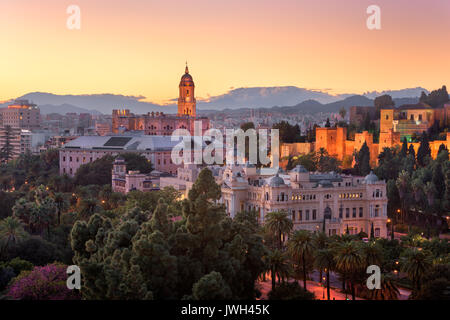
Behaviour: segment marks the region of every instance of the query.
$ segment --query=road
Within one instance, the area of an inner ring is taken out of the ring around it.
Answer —
[[[307,290],[315,294],[315,299],[320,300],[327,300],[326,286],[324,289],[318,281],[319,277],[319,273],[315,271],[310,276],[312,280],[307,280]],[[337,280],[337,278],[334,274],[330,276],[330,300],[351,300],[351,294],[346,294],[341,291],[341,282]],[[258,281],[257,286],[261,292],[261,300],[268,300],[268,294],[271,290],[271,278],[269,274],[266,277],[266,281]],[[412,291],[407,289],[399,288],[400,295],[399,296],[399,300],[407,300]],[[298,281],[299,285],[303,287],[303,281]],[[357,297],[356,296],[356,300],[364,300],[364,299]],[[294,282],[294,279],[290,279],[289,282]]]

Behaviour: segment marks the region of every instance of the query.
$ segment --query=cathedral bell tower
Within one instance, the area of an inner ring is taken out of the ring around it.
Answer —
[[[178,115],[181,116],[187,115],[191,117],[196,117],[196,101],[194,93],[195,85],[192,77],[189,73],[189,69],[186,63],[185,74],[181,78],[179,86],[178,110]]]

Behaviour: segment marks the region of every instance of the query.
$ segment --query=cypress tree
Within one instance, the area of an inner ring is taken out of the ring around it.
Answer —
[[[437,152],[438,156],[442,151],[448,151],[446,146],[443,144],[441,144],[438,150],[438,154]]]
[[[432,182],[434,185],[436,189],[437,193],[437,197],[440,198],[444,195],[445,191],[445,179],[442,171],[442,167],[440,163],[438,163],[434,166],[432,178]]]
[[[428,164],[429,159],[427,159],[431,157],[431,151],[428,140],[428,137],[425,132],[422,135],[420,145],[417,154],[417,162],[420,166],[424,166]]]
[[[407,140],[405,136],[403,139],[402,147],[400,153],[400,154],[402,157],[406,157],[408,152]]]
[[[411,144],[408,149],[408,155],[412,155],[414,158],[415,160],[416,158],[415,150],[414,148],[412,144]]]
[[[371,169],[370,164],[370,151],[366,143],[367,142],[365,142],[356,156],[356,170],[359,175],[364,176],[370,173]]]

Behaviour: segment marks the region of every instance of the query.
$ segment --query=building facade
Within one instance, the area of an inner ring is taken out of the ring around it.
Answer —
[[[253,210],[257,212],[259,221],[263,222],[268,212],[283,210],[288,212],[294,224],[294,229],[303,229],[311,231],[323,231],[329,235],[348,233],[353,234],[363,232],[370,234],[372,226],[376,237],[387,237],[387,204],[386,183],[380,180],[372,173],[365,177],[339,175],[335,173],[320,174],[307,172],[302,166],[298,166],[287,174],[279,174],[268,176],[263,175],[258,168],[250,166],[241,167],[235,166],[229,166],[223,171],[222,188],[222,201],[225,205],[228,214],[233,218],[238,211]]]
[[[32,135],[31,131],[22,129],[15,127],[0,127],[0,150],[2,150],[9,153],[8,157],[9,157],[8,161],[16,158],[20,155],[28,152],[32,152]],[[2,159],[3,162],[7,162],[6,159]]]
[[[40,111],[35,104],[30,103],[28,100],[17,100],[7,107],[0,109],[0,116],[1,122],[0,126],[4,127],[9,126],[15,128],[30,130],[40,129],[41,120]]]
[[[271,170],[257,168],[249,164],[242,166],[236,165],[219,167],[215,166],[209,167],[216,181],[221,187],[222,196],[220,202],[224,204],[227,214],[231,217],[242,211],[256,211],[259,223],[264,223],[267,213],[275,211],[284,211],[288,212],[296,230],[301,229],[312,231],[322,231],[329,235],[338,235],[346,233],[353,234],[364,232],[370,235],[372,228],[376,237],[387,237],[387,204],[386,183],[380,180],[372,173],[365,177],[352,176],[333,173],[309,173],[303,166],[298,166],[289,172],[273,174]],[[201,168],[194,165],[187,165],[178,169],[178,177],[165,177],[160,179],[160,189],[170,186],[181,192],[183,198],[187,196],[199,173]]]
[[[115,192],[119,192],[125,194],[131,191],[138,190],[144,192],[159,190],[159,182],[160,176],[159,172],[155,172],[148,174],[141,173],[138,171],[127,171],[125,159],[119,156],[115,160],[113,165],[112,174],[112,190]]]
[[[67,174],[70,176],[74,176],[80,166],[94,161],[107,155],[116,156],[125,153],[135,152],[141,154],[151,162],[154,169],[171,174],[176,174],[177,168],[181,166],[172,162],[171,154],[173,147],[179,143],[179,141],[171,141],[171,136],[125,135],[118,136],[82,136],[68,142],[60,148],[59,154],[60,158],[60,174]]]
[[[112,132],[116,134],[127,131],[142,131],[147,135],[171,135],[175,129],[188,129],[191,135],[195,135],[194,130],[195,122],[200,123],[200,129],[202,134],[210,128],[210,123],[208,118],[204,117],[197,117],[196,112],[195,85],[192,77],[189,73],[188,67],[186,66],[185,72],[181,78],[179,85],[178,114],[166,114],[162,112],[152,112],[142,115],[136,115],[132,113],[128,109],[118,110],[113,110],[112,117]]]
[[[309,143],[291,143],[287,144],[283,143],[280,146],[281,167],[285,167],[288,162],[285,158],[307,154],[312,150],[318,152],[322,149],[326,150],[330,156],[332,156],[343,162],[343,168],[346,163],[349,167],[353,165],[353,154],[361,149],[364,143],[368,146],[370,153],[370,163],[372,167],[376,166],[378,161],[378,156],[385,148],[402,147],[401,132],[396,132],[394,128],[386,127],[380,133],[378,143],[374,142],[373,134],[366,131],[359,133],[355,133],[354,140],[347,140],[347,129],[344,127],[332,127],[330,128],[316,128],[316,141]],[[450,132],[446,133],[445,140],[434,140],[429,142],[432,158],[435,159],[441,143],[450,150]],[[408,147],[412,145],[417,152],[420,142],[407,142]],[[386,114],[383,112],[383,115],[386,119]]]
[[[409,142],[411,138],[415,133],[419,135],[426,131],[436,123],[441,127],[444,127],[450,125],[450,105],[446,104],[441,108],[434,108],[424,103],[419,103],[415,105],[405,105],[395,109],[382,109],[380,112],[380,132],[388,132],[391,130],[395,133],[399,133],[401,142],[405,136]]]

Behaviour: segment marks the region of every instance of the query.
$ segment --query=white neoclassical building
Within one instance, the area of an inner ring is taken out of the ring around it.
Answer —
[[[346,233],[355,234],[363,231],[369,235],[373,224],[375,237],[387,237],[387,206],[386,183],[379,180],[375,174],[371,173],[365,177],[338,174],[333,172],[327,173],[316,173],[308,172],[303,166],[298,166],[287,173],[274,173],[273,168],[259,169],[251,165],[238,166],[234,165],[224,167],[214,166],[209,168],[213,173],[216,181],[221,187],[222,195],[221,202],[225,205],[228,216],[234,217],[237,212],[255,210],[258,214],[259,223],[264,223],[264,218],[268,212],[283,210],[288,212],[294,224],[294,229],[304,229],[312,231],[324,231],[329,235]],[[172,186],[183,193],[186,198],[201,169],[195,165],[187,165],[178,169],[178,177],[167,177],[161,178],[160,183],[161,188]]]
[[[227,166],[223,172],[222,185],[222,200],[226,207],[227,212],[232,218],[239,211],[248,210],[256,210],[260,222],[263,222],[266,214],[273,211],[284,210],[288,212],[294,224],[294,229],[306,229],[312,231],[323,231],[330,235],[348,233],[353,234],[364,232],[370,235],[372,224],[375,237],[387,237],[387,206],[386,183],[380,180],[372,173],[364,177],[337,174],[333,172],[327,173],[310,173],[303,166],[298,166],[289,172],[284,174],[280,173],[268,175],[264,173],[264,169],[258,169],[253,166],[247,165],[245,166]]]

